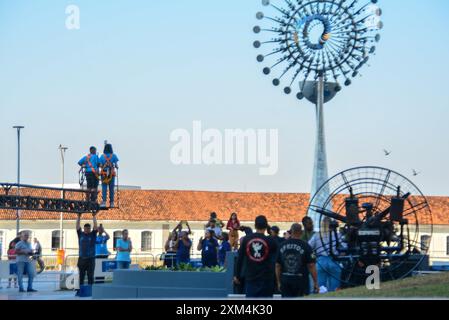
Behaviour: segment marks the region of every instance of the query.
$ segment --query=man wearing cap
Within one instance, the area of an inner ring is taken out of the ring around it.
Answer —
[[[309,281],[308,274],[310,271],[313,281],[313,288],[315,293],[319,292],[318,286],[317,273],[313,251],[309,244],[301,239],[302,232],[302,228],[300,224],[294,223],[291,228],[291,238],[285,241],[280,245],[277,258],[276,271],[277,285],[283,297],[301,297],[307,295],[309,291]]]
[[[239,251],[234,276],[234,283],[240,285],[240,278],[242,274],[242,268],[245,268],[244,276],[246,285],[245,288],[246,297],[255,298],[269,298],[273,296],[275,279],[275,261],[278,247],[276,241],[272,238],[265,235],[268,227],[268,222],[266,216],[258,216],[255,220],[255,224],[256,232],[243,238]]]

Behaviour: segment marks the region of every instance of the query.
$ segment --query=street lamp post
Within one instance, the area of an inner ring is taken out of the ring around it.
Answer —
[[[17,195],[20,196],[20,147],[20,136],[21,130],[25,128],[24,126],[14,126],[13,128],[17,130],[18,145],[17,146],[17,186]],[[20,211],[21,210],[17,209],[16,214],[16,233],[18,234],[20,230]]]
[[[60,145],[58,149],[60,150],[61,157],[61,161],[62,167],[61,165],[62,183],[62,189],[63,189],[64,189],[65,181],[65,165],[64,167],[65,161],[65,152],[67,151],[68,147],[63,147],[65,146]],[[61,211],[60,216],[60,238],[59,249],[63,249],[64,238],[63,233],[63,214]],[[64,194],[63,190],[61,192],[61,198],[63,198]]]

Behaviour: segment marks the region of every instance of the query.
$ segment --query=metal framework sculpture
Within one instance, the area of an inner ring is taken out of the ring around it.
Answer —
[[[375,44],[381,40],[378,32],[383,26],[380,18],[382,11],[377,5],[377,0],[366,1],[352,0],[282,0],[276,1],[262,0],[262,4],[272,13],[258,12],[255,17],[262,22],[253,28],[254,32],[265,40],[256,40],[253,44],[255,48],[263,50],[257,57],[257,61],[265,64],[262,72],[266,75],[274,75],[272,82],[274,86],[280,86],[282,81],[286,82],[283,91],[287,94],[297,91],[296,97],[301,100],[305,98],[316,105],[316,119],[317,125],[314,169],[311,194],[315,193],[318,189],[328,178],[327,160],[324,125],[324,104],[330,101],[342,88],[342,84],[348,87],[352,83],[351,79],[360,75],[360,69],[368,63],[370,56],[376,52]],[[313,212],[308,213],[315,222],[316,218]],[[283,7],[276,3],[284,3]]]
[[[344,171],[329,179],[318,191],[313,197],[319,201],[312,201],[309,209],[319,214],[320,238],[323,245],[319,250],[323,250],[336,261],[341,269],[341,276],[335,275],[348,286],[363,284],[367,276],[366,271],[368,266],[379,266],[382,281],[399,279],[407,276],[422,264],[429,249],[433,228],[432,215],[428,202],[420,190],[407,178],[391,170],[375,167],[361,167]],[[323,203],[319,207],[312,203]],[[332,208],[328,209],[330,203]]]
[[[359,75],[359,70],[368,62],[370,54],[374,54],[376,49],[375,43],[380,40],[380,36],[377,32],[383,26],[379,18],[382,12],[376,5],[377,0],[372,0],[362,6],[358,0],[282,0],[286,6],[281,7],[271,3],[276,1],[263,0],[262,4],[273,9],[279,15],[271,17],[262,12],[255,14],[258,20],[264,19],[275,26],[268,27],[255,26],[253,30],[257,34],[266,32],[270,35],[266,41],[254,41],[254,47],[264,49],[267,53],[257,55],[257,61],[266,63],[268,58],[274,58],[273,63],[263,69],[264,74],[269,75],[279,69],[281,73],[273,79],[273,84],[278,87],[283,79],[288,78],[284,92],[289,95],[292,91],[292,86],[298,81],[298,99],[304,98],[304,92],[306,81],[310,79],[316,81],[322,76],[326,82],[331,80],[339,84],[334,88],[337,92],[341,90],[341,79],[344,78],[343,84],[348,86],[352,83],[351,79]]]
[[[92,200],[91,192],[84,190],[78,190],[42,187],[27,185],[21,185],[6,183],[0,183],[0,210],[17,210],[36,211],[74,213],[80,214],[89,213],[97,213],[100,209],[98,203]]]

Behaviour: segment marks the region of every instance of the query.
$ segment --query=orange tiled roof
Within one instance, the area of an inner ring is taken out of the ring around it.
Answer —
[[[241,193],[221,192],[185,191],[121,190],[119,200],[121,208],[100,212],[98,216],[101,220],[155,221],[178,221],[182,220],[197,221],[204,221],[209,218],[210,212],[215,211],[222,220],[227,220],[231,212],[237,212],[241,221],[252,221],[258,214],[265,214],[271,222],[287,222],[300,221],[305,214],[309,201],[309,194],[279,193]],[[449,197],[427,197],[433,216],[433,223],[439,225],[449,225]],[[56,220],[60,218],[58,213],[22,211],[21,218],[25,220]],[[15,220],[15,211],[0,210],[0,220]],[[65,214],[65,219],[75,219],[77,215],[71,214]]]

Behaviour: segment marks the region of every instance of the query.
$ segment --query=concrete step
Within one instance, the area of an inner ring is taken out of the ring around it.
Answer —
[[[93,299],[137,299],[166,298],[170,299],[181,298],[226,298],[228,294],[227,290],[223,288],[173,287],[142,286],[117,285],[112,284],[93,285]]]

